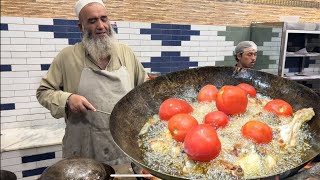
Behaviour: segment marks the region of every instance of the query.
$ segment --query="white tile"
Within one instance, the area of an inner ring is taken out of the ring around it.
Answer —
[[[131,45],[136,46],[141,45],[141,41],[139,40],[131,40],[127,39],[125,40],[120,40],[120,42],[129,46],[133,46]]]
[[[217,45],[218,46],[234,46],[234,42],[233,41],[219,42],[218,40]]]
[[[15,174],[17,178],[17,180],[20,180],[22,177],[22,172],[18,171],[20,172],[15,172]]]
[[[204,61],[202,62],[208,61],[208,57],[204,56],[199,56],[195,57],[190,57],[190,61],[193,62],[197,62]]]
[[[38,154],[42,153],[53,152],[62,151],[62,145],[52,145],[54,146],[49,146],[41,147],[37,148],[37,153],[40,153]]]
[[[28,76],[28,72],[1,72],[1,78],[7,78],[22,77],[26,77]],[[3,92],[3,89],[2,90]]]
[[[36,163],[38,168],[39,167],[47,167],[51,166],[59,161],[59,159],[50,159],[48,160],[37,161]]]
[[[216,56],[217,54],[217,52],[199,52],[199,56],[208,56],[206,57],[211,56]]]
[[[12,64],[10,65],[15,64],[26,64],[27,60],[26,62],[26,58],[1,58],[1,64]]]
[[[18,158],[3,159],[1,161],[1,167],[9,166],[14,165],[21,164],[22,162],[21,157],[16,157]]]
[[[1,51],[1,59],[4,58],[8,58],[12,57],[11,52],[5,52]]]
[[[224,46],[222,47],[215,47],[213,48],[217,51],[234,51],[235,47],[233,46]],[[210,51],[210,48],[209,49]]]
[[[42,77],[28,77],[26,78],[14,78],[14,83],[17,84],[27,84],[38,83],[39,85],[41,78]]]
[[[137,57],[140,62],[150,62],[150,57]]]
[[[31,86],[29,88],[32,90],[37,90],[39,87],[40,81],[36,83],[32,83],[28,84]]]
[[[140,29],[130,28],[118,28],[118,34],[140,34]]]
[[[124,40],[129,40],[130,39],[130,35],[128,34],[117,34],[116,36],[119,41]]]
[[[182,41],[181,44],[181,46],[199,46],[200,42],[199,44],[199,41]]]
[[[27,45],[26,47],[28,52],[33,51],[54,51],[56,50],[54,45]]]
[[[1,124],[4,123],[16,122],[17,120],[17,116],[8,116],[6,117],[1,117]]]
[[[208,57],[208,61],[224,61],[224,56],[215,56],[213,57]]]
[[[1,97],[13,97],[14,95],[14,91],[5,91],[1,90]]]
[[[199,45],[200,47],[204,47],[217,46],[217,42],[211,41],[200,41]]]
[[[192,41],[208,41],[209,40],[209,36],[191,36],[190,39]]]
[[[39,31],[38,25],[34,25],[18,24],[8,24],[8,30],[13,31]]]
[[[14,84],[14,82],[13,78],[1,78],[1,84]]]
[[[63,44],[68,45],[68,39],[41,39],[41,44]]]
[[[199,67],[210,66],[215,66],[215,62],[199,62],[198,65]]]
[[[18,90],[25,90],[29,89],[29,84],[16,84],[12,85],[1,85],[1,90],[3,91]]]
[[[181,56],[198,56],[198,52],[181,52]]]
[[[33,169],[37,168],[36,163],[37,162],[32,162],[30,163],[26,163],[15,165],[14,165],[3,167],[4,170],[7,170],[12,172],[21,171]]]
[[[141,41],[141,45],[154,46],[161,46],[161,44],[162,44],[160,40],[141,40],[140,43]]]
[[[2,45],[7,44],[11,44],[10,38],[1,38],[1,43]]]
[[[16,150],[17,151],[13,151],[1,152],[1,160],[4,159],[14,158],[21,157],[21,155],[20,151]]]
[[[51,64],[53,60],[53,58],[27,58],[27,63],[25,64],[39,64],[37,65],[42,64]]]
[[[13,57],[41,57],[40,54],[40,52],[12,52],[11,55]]]
[[[68,45],[54,45],[55,49],[55,51],[60,51],[69,46],[71,45],[66,44]]]
[[[158,57],[159,56],[160,57],[161,56],[161,52],[143,52],[142,51],[141,56],[154,57]]]
[[[55,157],[60,160],[62,159],[62,151],[59,151],[55,152]]]
[[[15,103],[15,109],[19,110],[18,109],[33,108],[39,108],[44,107],[38,103],[40,102],[31,102],[27,103]]]
[[[41,175],[36,175],[34,176],[24,177],[20,179],[17,180],[37,180],[40,176]]]
[[[22,71],[37,70],[41,70],[41,66],[39,65],[12,65],[12,71]]]
[[[217,36],[217,31],[211,31],[207,30],[209,31],[200,31],[200,35],[203,36],[203,35],[206,36]]]
[[[53,19],[49,18],[32,18],[24,17],[24,23],[26,24],[30,24],[45,25],[53,25]]]
[[[220,31],[226,31],[226,26],[209,26],[209,30]]]
[[[191,25],[191,30],[209,30],[209,27],[211,26],[207,25]]]
[[[233,56],[233,51],[217,51],[217,54],[215,55],[220,56]]]
[[[30,127],[31,126],[31,122],[27,121],[23,121],[25,122],[19,122],[5,123],[1,123],[1,130],[9,129],[18,128]]]
[[[59,52],[41,52],[41,53],[40,57],[44,57],[48,58],[51,57],[56,57]]]
[[[40,44],[40,38],[11,38],[11,44]]]
[[[47,71],[29,71],[28,74],[29,72],[29,77],[42,77],[47,74]]]
[[[224,36],[209,36],[209,40],[214,41],[225,41],[226,39],[226,37]]]
[[[7,98],[1,97],[1,103],[9,103],[24,102],[30,102],[30,97],[13,97]]]
[[[0,16],[1,23],[3,23],[7,24],[12,23],[23,24],[23,18],[21,17],[14,17],[2,16],[1,18]]]
[[[120,22],[116,22],[118,28],[125,27],[130,27],[130,23],[128,22],[122,21],[118,21]]]
[[[137,34],[129,34],[130,38],[130,39],[145,40],[151,40],[151,35]]]
[[[27,50],[26,45],[1,45],[1,50],[4,51],[25,51]]]
[[[50,111],[46,109],[42,107],[43,108],[34,108],[30,109],[30,113],[32,114],[45,113],[49,112]]]
[[[36,91],[34,90],[24,90],[22,91],[15,91],[14,94],[16,96],[26,96],[35,95],[36,93]]]
[[[30,101],[33,102],[38,102],[37,98],[35,97],[37,96],[30,96]]]
[[[21,31],[1,31],[0,34],[1,34],[1,38],[6,37],[26,37],[25,34],[25,32]]]
[[[133,28],[145,28],[150,29],[151,27],[151,23],[147,23],[137,22],[130,22],[130,27]]]
[[[37,38],[54,38],[54,33],[52,32],[25,32],[25,37],[29,37],[34,38],[32,37]]]

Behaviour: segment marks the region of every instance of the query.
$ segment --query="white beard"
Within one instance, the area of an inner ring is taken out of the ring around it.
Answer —
[[[101,60],[99,59],[104,59],[111,55],[116,42],[116,39],[114,35],[115,33],[113,29],[111,28],[110,27],[109,35],[106,35],[102,37],[99,37],[93,38],[91,34],[87,31],[86,30],[83,34],[82,43],[83,43],[85,48],[93,59],[98,62]]]

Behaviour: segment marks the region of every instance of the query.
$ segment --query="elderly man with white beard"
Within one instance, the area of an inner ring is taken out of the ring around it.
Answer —
[[[63,157],[81,157],[90,158],[112,165],[120,164],[128,162],[127,158],[117,147],[114,143],[109,130],[109,121],[110,115],[99,113],[96,109],[110,113],[117,102],[128,92],[136,86],[143,83],[146,77],[145,70],[130,48],[116,41],[113,30],[109,21],[104,3],[100,0],[79,0],[75,6],[75,11],[79,19],[78,25],[83,35],[82,42],[76,44],[65,48],[55,57],[47,73],[42,79],[36,93],[37,98],[41,105],[49,109],[53,117],[58,118],[64,117],[66,124],[65,134],[63,140]]]

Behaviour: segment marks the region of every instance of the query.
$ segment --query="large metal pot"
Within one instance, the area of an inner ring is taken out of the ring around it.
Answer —
[[[275,175],[283,178],[287,177],[295,173],[318,154],[320,153],[320,97],[310,89],[300,84],[268,73],[247,69],[236,69],[232,67],[203,67],[175,72],[153,79],[137,87],[131,91],[117,103],[112,112],[110,120],[110,125],[111,133],[116,143],[125,154],[129,157],[139,166],[147,170],[152,174],[163,179],[181,179],[181,177],[177,177],[157,171],[146,165],[142,160],[142,155],[137,142],[139,132],[149,117],[157,114],[161,103],[168,98],[173,97],[186,99],[197,97],[193,92],[197,92],[201,87],[207,83],[211,83],[219,88],[225,85],[236,85],[243,82],[253,85],[258,92],[269,96],[273,98],[277,98],[282,99],[290,103],[295,111],[302,108],[312,107],[316,113],[312,120],[308,122],[314,135],[311,141],[312,149],[305,152],[304,162],[295,168],[285,172],[268,177],[260,177],[263,178],[274,178]]]

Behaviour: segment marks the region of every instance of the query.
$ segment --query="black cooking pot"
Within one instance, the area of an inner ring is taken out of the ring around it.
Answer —
[[[260,177],[274,179],[276,175],[280,178],[285,178],[295,173],[320,153],[320,97],[310,89],[302,85],[278,76],[263,72],[247,69],[236,69],[232,67],[202,67],[170,73],[156,78],[142,84],[131,91],[118,102],[111,113],[110,122],[111,133],[115,142],[120,148],[134,163],[148,171],[155,176],[165,179],[184,179],[157,171],[146,165],[142,159],[142,153],[138,145],[138,135],[141,129],[146,122],[148,118],[158,113],[159,108],[161,103],[165,100],[172,97],[184,99],[195,99],[200,88],[209,83],[213,84],[219,88],[225,85],[236,85],[240,83],[247,83],[254,86],[257,92],[275,98],[282,99],[288,102],[292,105],[294,111],[312,106],[316,114],[308,123],[314,136],[311,141],[312,148],[306,151],[303,163],[296,167],[280,174],[275,174],[269,177]]]

